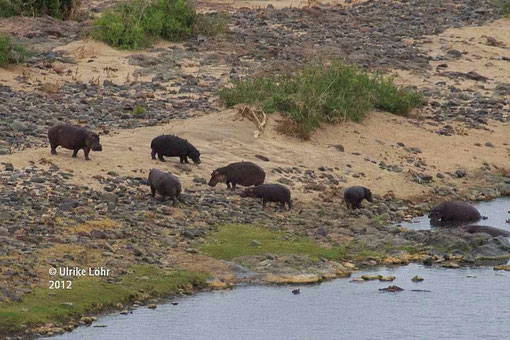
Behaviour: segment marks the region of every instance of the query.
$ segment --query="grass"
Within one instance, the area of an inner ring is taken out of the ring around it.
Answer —
[[[191,0],[129,0],[118,4],[112,9],[105,11],[102,16],[95,20],[91,34],[94,39],[102,41],[114,47],[125,49],[138,49],[152,45],[154,41],[161,38],[171,41],[182,41],[197,33],[210,36],[222,33],[226,30],[226,17],[219,15],[211,15],[197,14]]]
[[[191,285],[195,287],[206,287],[205,275],[192,273],[184,271],[166,271],[153,266],[144,266],[138,265],[131,268],[130,272],[123,277],[120,283],[116,284],[90,279],[74,280],[70,290],[51,290],[46,287],[33,289],[32,294],[24,295],[21,302],[0,302],[0,337],[9,334],[22,331],[27,327],[32,327],[47,323],[59,323],[75,319],[87,314],[93,314],[113,309],[117,303],[126,303],[140,298],[141,294],[148,296],[166,297],[176,293],[181,289],[187,291]]]
[[[23,62],[28,55],[28,51],[22,46],[14,43],[9,35],[0,34],[0,67],[5,67],[10,64],[14,64]]]
[[[499,0],[497,1],[500,7],[500,11],[501,15],[505,16],[509,16],[510,14],[510,0]]]
[[[219,231],[208,238],[206,243],[201,246],[201,251],[214,258],[225,260],[231,260],[236,257],[261,255],[269,253],[277,255],[295,254],[298,255],[307,255],[312,258],[325,258],[331,260],[341,260],[345,255],[345,250],[340,247],[325,248],[303,237],[294,237],[285,232],[275,232],[264,228],[238,224],[227,224],[219,227]],[[259,242],[260,246],[251,245],[253,240]]]
[[[24,0],[0,0],[0,17],[8,17],[17,15],[32,16],[39,16],[48,15],[60,19],[70,19],[72,16],[80,5],[80,0],[32,0],[28,1]]]
[[[137,105],[133,110],[132,114],[136,117],[144,117],[146,113],[146,109],[143,107],[139,105]]]
[[[231,107],[237,104],[247,104],[260,105],[266,113],[280,112],[285,115],[284,123],[290,127],[281,129],[295,134],[304,139],[309,139],[312,132],[322,123],[337,123],[349,120],[360,122],[376,108],[399,115],[408,115],[413,109],[422,105],[424,101],[421,94],[405,89],[394,84],[393,78],[364,72],[354,65],[348,65],[339,60],[335,60],[329,65],[319,62],[313,63],[292,74],[259,77],[238,82],[233,87],[220,90],[219,96],[227,107]]]

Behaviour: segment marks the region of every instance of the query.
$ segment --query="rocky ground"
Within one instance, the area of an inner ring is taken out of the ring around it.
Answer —
[[[451,266],[503,259],[510,254],[508,239],[466,234],[451,230],[409,231],[391,224],[426,213],[435,202],[455,198],[477,200],[510,195],[510,174],[504,166],[510,155],[509,125],[510,91],[509,40],[504,29],[489,36],[480,34],[471,40],[459,37],[466,26],[508,26],[508,19],[500,19],[492,1],[410,1],[367,1],[345,6],[327,4],[297,8],[230,9],[229,34],[214,38],[198,37],[182,44],[161,43],[145,51],[121,52],[81,38],[91,21],[63,22],[47,18],[2,19],[1,30],[10,31],[37,50],[26,64],[0,71],[0,228],[1,300],[17,300],[48,276],[47,267],[60,265],[105,266],[117,269],[108,280],[117,281],[133,263],[143,263],[213,272],[218,281],[314,282],[319,279],[347,275],[354,265],[400,264],[414,261]],[[270,179],[290,186],[298,204],[289,212],[262,210],[259,202],[243,198],[220,187],[211,188],[206,185],[211,168],[166,165],[186,183],[182,201],[177,208],[149,197],[141,157],[116,165],[111,153],[103,155],[91,154],[93,164],[76,170],[64,154],[52,160],[47,151],[47,128],[60,121],[80,123],[101,132],[103,140],[124,137],[128,128],[136,136],[156,126],[179,129],[179,121],[191,122],[186,131],[192,135],[194,121],[201,127],[215,125],[222,108],[216,97],[217,88],[251,75],[287,71],[317,57],[341,57],[366,69],[395,73],[398,81],[422,91],[429,103],[410,119],[375,116],[376,126],[325,127],[307,146],[267,132],[258,142],[247,139],[239,142],[235,133],[220,136],[222,144],[211,144],[205,137],[199,142],[212,156],[203,163],[211,167],[232,157],[253,157],[253,149],[246,149],[245,144],[267,142],[272,139],[310,153],[322,150],[314,164],[298,158],[279,156],[281,162],[271,160],[265,167]],[[341,264],[309,261],[306,257],[272,255],[235,259],[228,264],[200,255],[199,247],[216,229],[218,224],[247,223],[308,237],[325,246],[345,246],[351,255]],[[347,211],[340,190],[351,184],[368,184],[376,189],[375,201],[357,212]],[[436,145],[448,145],[447,149],[459,148],[459,157],[452,166],[451,155],[435,155]],[[104,11],[104,3],[84,2],[92,13]],[[403,131],[377,131],[379,122],[396,130],[413,131],[411,135],[397,135]],[[394,190],[377,183],[395,178]],[[215,158],[214,148],[221,148],[224,154]],[[333,162],[332,150],[343,158]],[[240,264],[249,264],[250,274]],[[384,248],[384,256],[373,256]],[[135,115],[137,106],[146,109]],[[468,49],[471,44],[482,51]],[[407,192],[400,187],[415,188]]]

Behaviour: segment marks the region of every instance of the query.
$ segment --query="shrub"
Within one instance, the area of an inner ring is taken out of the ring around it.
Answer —
[[[498,0],[500,8],[500,13],[504,16],[509,16],[510,14],[510,0]]]
[[[23,62],[28,53],[24,47],[20,45],[15,44],[10,36],[0,34],[0,67],[5,67],[9,64],[15,63],[19,63]]]
[[[373,75],[360,71],[356,66],[347,65],[336,59],[330,66],[326,66],[322,63],[314,63],[305,67],[294,74],[289,75],[269,76],[245,80],[236,84],[230,89],[222,89],[219,93],[220,97],[228,108],[240,103],[260,105],[266,113],[280,111],[296,125],[284,119],[285,126],[280,131],[290,131],[305,139],[309,138],[311,132],[319,126],[322,122],[335,123],[347,120],[362,121],[375,107],[399,115],[406,115],[414,108],[420,106],[424,101],[420,94],[401,88],[393,84],[393,79],[378,75]]]
[[[139,105],[137,105],[133,110],[133,116],[137,117],[141,117],[145,116],[146,110],[145,108]]]
[[[112,9],[106,11],[100,18],[96,19],[93,26],[92,35],[94,39],[102,41],[112,46],[127,49],[137,49],[151,45],[156,39],[161,38],[173,41],[181,41],[187,39],[196,32],[200,34],[213,35],[225,32],[226,18],[218,16],[218,20],[210,19],[215,16],[197,14],[190,0],[130,0],[119,4]]]
[[[29,1],[23,0],[0,0],[0,17],[6,17],[16,15],[38,16],[47,15],[61,19],[69,19],[81,3],[79,0],[33,0]]]

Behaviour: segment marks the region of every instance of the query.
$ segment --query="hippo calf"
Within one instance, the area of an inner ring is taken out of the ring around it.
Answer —
[[[180,157],[180,163],[188,163],[188,156],[192,159],[195,164],[200,164],[200,152],[190,143],[186,140],[173,135],[161,135],[153,139],[151,143],[152,152],[151,155],[154,160],[157,153],[159,160],[164,162],[165,160],[163,156],[174,157]]]
[[[48,131],[48,137],[51,148],[51,154],[57,154],[56,149],[59,145],[64,148],[73,150],[72,157],[76,157],[79,150],[83,149],[86,160],[90,160],[88,157],[90,150],[97,151],[102,151],[102,147],[100,143],[98,134],[85,128],[75,125],[65,124],[62,124],[51,127]]]
[[[373,202],[372,194],[370,190],[364,187],[360,186],[355,186],[347,188],[344,192],[344,200],[346,204],[348,209],[357,209],[361,208],[361,203],[363,199],[365,199],[370,202]]]
[[[432,208],[428,216],[431,220],[431,224],[436,224],[439,222],[449,222],[472,221],[476,221],[480,220],[481,216],[479,212],[476,208],[469,204],[464,202],[456,201],[450,202],[444,202]]]
[[[149,172],[148,179],[148,183],[151,189],[151,194],[153,198],[157,192],[163,197],[163,201],[167,195],[172,199],[174,206],[177,202],[177,198],[181,192],[181,184],[179,179],[175,176],[169,173],[166,173],[154,168]]]
[[[227,187],[234,191],[237,184],[244,186],[257,186],[263,184],[265,179],[265,172],[261,167],[251,162],[243,162],[232,163],[224,167],[218,168],[212,172],[210,181],[208,182],[209,186],[214,187],[219,182],[227,183]]]
[[[473,234],[474,233],[486,233],[494,237],[502,236],[506,237],[510,237],[510,231],[505,230],[483,225],[467,225],[460,227],[460,229],[465,232]]]
[[[282,185],[278,184],[261,184],[261,185],[250,188],[245,189],[241,196],[246,197],[261,198],[262,200],[263,208],[265,208],[267,202],[280,202],[280,207],[283,211],[283,209],[287,203],[289,211],[292,207],[290,190],[286,187]]]

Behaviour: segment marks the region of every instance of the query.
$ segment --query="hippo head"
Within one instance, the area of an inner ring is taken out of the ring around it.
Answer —
[[[87,135],[87,141],[86,143],[89,148],[94,151],[102,151],[102,146],[100,143],[98,134],[93,132],[89,132]]]
[[[441,209],[437,207],[434,207],[430,212],[428,215],[428,216],[432,222],[439,222],[441,219],[442,218]]]
[[[373,199],[372,194],[370,190],[366,188],[364,188],[365,192],[365,199],[370,202],[373,202]]]
[[[253,188],[247,188],[242,192],[241,191],[240,196],[243,197],[255,197],[255,194]]]
[[[200,158],[200,152],[197,150],[192,150],[189,154],[188,156],[192,159],[195,164],[199,164],[201,163]]]
[[[208,184],[209,186],[214,187],[219,182],[226,182],[226,175],[221,173],[217,170],[214,170],[211,174],[211,178]]]

